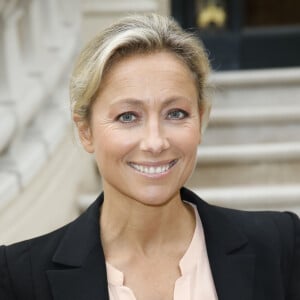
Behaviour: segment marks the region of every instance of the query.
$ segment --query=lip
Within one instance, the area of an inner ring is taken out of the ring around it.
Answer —
[[[138,173],[147,177],[153,177],[155,178],[163,176],[169,173],[177,163],[179,159],[171,159],[173,160],[168,160],[156,162],[129,162],[128,164],[132,169]]]

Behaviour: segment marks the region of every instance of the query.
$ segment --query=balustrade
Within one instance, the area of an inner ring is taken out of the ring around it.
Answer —
[[[22,191],[38,173],[66,134],[68,130],[69,119],[64,109],[68,100],[66,89],[68,85],[68,75],[77,50],[80,36],[80,1],[60,0],[0,0],[0,209]]]

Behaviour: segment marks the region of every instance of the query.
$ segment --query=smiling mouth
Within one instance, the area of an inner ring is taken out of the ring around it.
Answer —
[[[169,163],[158,166],[154,166],[148,165],[150,166],[141,165],[134,163],[130,162],[129,165],[130,166],[137,171],[141,173],[152,175],[155,175],[164,173],[171,169],[177,162],[178,161],[177,159],[169,162]]]

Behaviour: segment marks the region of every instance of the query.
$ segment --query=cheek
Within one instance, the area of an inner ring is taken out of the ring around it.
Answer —
[[[197,125],[193,126],[188,126],[182,131],[178,130],[176,135],[178,143],[181,143],[184,148],[191,151],[196,151],[194,150],[198,147],[200,140],[201,142],[201,135],[200,130]]]
[[[129,152],[134,148],[136,144],[136,140],[135,135],[129,132],[106,126],[106,127],[99,128],[95,134],[94,139],[95,154],[99,165],[105,163],[110,159],[119,160],[123,158]]]
[[[175,141],[173,138],[173,144],[182,154],[185,158],[185,160],[192,161],[194,161],[196,157],[199,143],[199,134],[195,132],[195,133],[190,132],[189,134],[178,134]]]
[[[195,131],[193,135],[192,133],[186,140],[186,147],[187,151],[194,153],[197,152],[198,147],[201,140],[201,136],[199,132],[197,131]]]

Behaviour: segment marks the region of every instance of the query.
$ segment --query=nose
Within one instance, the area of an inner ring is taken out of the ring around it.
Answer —
[[[149,152],[155,154],[159,154],[170,147],[170,145],[168,139],[165,134],[165,130],[164,129],[160,123],[159,120],[152,120],[145,124],[145,129],[142,134],[143,134],[143,136],[140,143],[140,149],[143,151]]]

